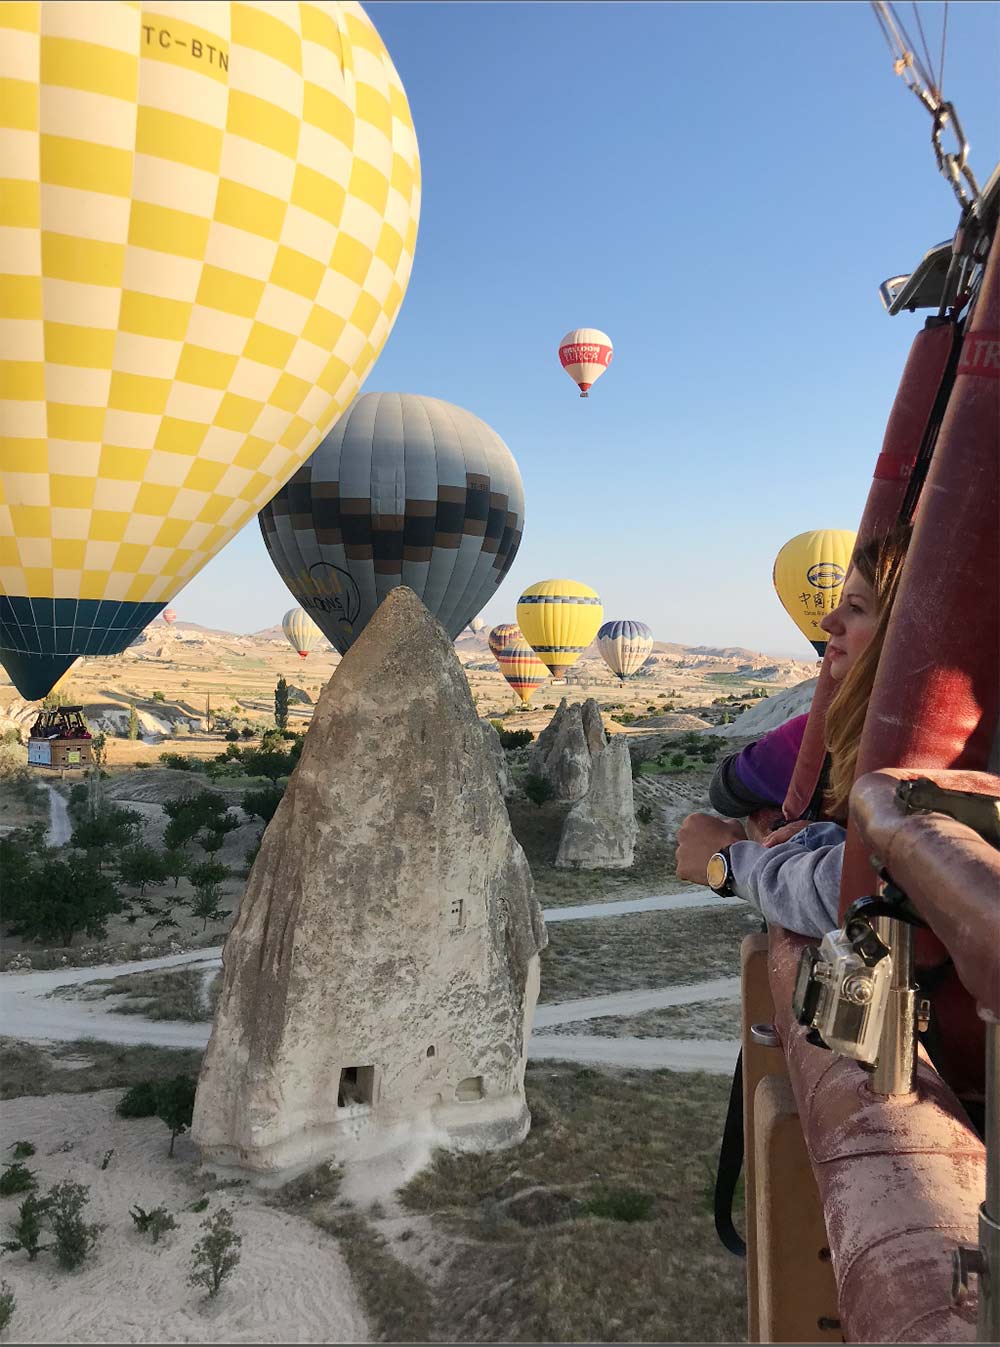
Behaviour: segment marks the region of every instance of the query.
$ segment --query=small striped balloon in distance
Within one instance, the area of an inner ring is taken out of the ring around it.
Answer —
[[[270,558],[291,593],[342,655],[349,649],[388,593],[400,584],[411,588],[454,640],[495,594],[519,549],[525,508],[521,478],[513,455],[498,434],[471,412],[435,398],[399,393],[366,393],[357,398],[311,457],[260,513],[261,529]]]
[[[839,605],[844,580],[856,545],[856,533],[848,530],[823,529],[805,532],[789,540],[780,550],[774,563],[773,581],[779,600],[800,631],[813,646],[819,656],[824,657],[828,637],[818,623]]]
[[[598,650],[607,666],[623,683],[643,666],[651,653],[653,645],[653,633],[647,624],[633,620],[613,620],[603,624],[597,634]]]
[[[309,616],[300,608],[293,608],[284,615],[281,625],[285,636],[292,647],[304,660],[322,634]]]
[[[173,608],[168,608],[162,613],[163,620],[168,626],[172,626],[176,622],[177,614]]]
[[[406,95],[381,39],[359,4],[341,0],[278,4],[214,0],[46,3],[0,3],[0,157],[0,293],[4,321],[0,354],[0,660],[25,698],[42,697],[78,656],[118,654],[259,510],[310,454],[367,377],[396,318],[410,275],[420,203],[419,155]]]
[[[493,627],[488,636],[488,643],[491,653],[496,657],[505,646],[516,640],[523,639],[523,634],[516,623],[504,623]]]
[[[594,590],[580,582],[564,579],[553,579],[535,583],[522,594],[516,609],[518,625],[535,652],[556,678],[562,677],[594,639],[603,619],[601,600]]]
[[[581,328],[569,331],[559,344],[559,357],[563,368],[581,390],[581,397],[588,398],[590,387],[601,377],[612,361],[613,349],[610,337],[599,329]]]
[[[527,705],[534,691],[550,677],[549,670],[540,660],[526,640],[522,636],[508,642],[497,652],[496,657],[502,675],[520,699],[523,705]]]

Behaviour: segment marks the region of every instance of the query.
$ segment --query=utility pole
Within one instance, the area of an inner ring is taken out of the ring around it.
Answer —
[[[206,694],[206,719],[208,732],[211,733],[212,729],[212,720],[211,701],[210,694]]]

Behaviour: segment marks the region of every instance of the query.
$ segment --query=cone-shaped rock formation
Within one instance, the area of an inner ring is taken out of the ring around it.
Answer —
[[[198,1087],[192,1134],[207,1162],[280,1175],[318,1162],[378,1157],[415,1140],[483,1150],[520,1140],[530,1123],[522,1082],[545,933],[526,858],[516,842],[463,671],[448,637],[412,591],[394,588],[346,656],[320,697],[299,764],[265,836],[224,954],[224,984]]]

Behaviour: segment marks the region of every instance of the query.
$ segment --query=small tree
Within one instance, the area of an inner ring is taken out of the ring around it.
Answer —
[[[105,935],[107,918],[122,909],[121,896],[112,881],[94,863],[80,862],[71,865],[61,861],[48,861],[30,870],[25,888],[8,906],[6,915],[16,933],[39,943],[70,945],[78,932],[82,931],[98,940]]]
[[[188,876],[195,890],[194,896],[188,902],[192,915],[203,920],[203,930],[207,929],[208,920],[219,921],[225,917],[220,908],[221,895],[219,886],[229,874],[228,868],[217,862],[210,861],[190,867]]]
[[[526,778],[524,785],[524,792],[527,798],[539,808],[545,803],[553,798],[555,793],[554,788],[547,778],[533,773]]]
[[[173,879],[176,891],[179,884],[179,879],[185,875],[188,867],[188,860],[184,852],[179,848],[169,848],[162,853],[162,862],[165,876]]]
[[[173,1155],[176,1136],[186,1131],[191,1126],[196,1089],[196,1081],[191,1077],[180,1075],[171,1080],[161,1083],[157,1091],[157,1115],[171,1131],[170,1144],[168,1154]]]
[[[234,1231],[231,1211],[221,1207],[214,1215],[201,1223],[201,1228],[207,1233],[192,1247],[193,1269],[189,1277],[189,1284],[206,1287],[209,1297],[216,1296],[224,1280],[234,1271],[240,1260],[239,1250],[243,1238]]]
[[[4,1252],[12,1252],[23,1251],[27,1253],[29,1261],[34,1261],[41,1250],[40,1239],[45,1204],[32,1194],[20,1204],[18,1217],[11,1227],[11,1239],[0,1245]]]
[[[150,1080],[136,1083],[127,1090],[116,1106],[116,1112],[120,1117],[137,1118],[157,1116],[158,1104],[158,1083]]]
[[[127,735],[128,739],[134,741],[138,739],[140,727],[135,705],[130,705],[128,714],[127,729]]]
[[[275,724],[278,730],[286,730],[288,723],[288,710],[289,702],[287,682],[284,677],[279,677],[275,690],[274,699],[274,716]]]
[[[103,1228],[101,1224],[84,1222],[83,1212],[89,1200],[89,1187],[66,1180],[50,1189],[45,1201],[45,1216],[54,1236],[57,1259],[63,1268],[71,1271],[82,1265],[95,1245]]]
[[[280,803],[284,792],[273,784],[259,790],[246,792],[242,799],[242,807],[245,813],[251,817],[259,817],[265,824],[270,822]]]
[[[121,853],[118,864],[120,879],[126,884],[139,890],[140,895],[144,895],[147,885],[161,882],[167,875],[163,857],[160,852],[148,845],[142,844],[130,848]]]

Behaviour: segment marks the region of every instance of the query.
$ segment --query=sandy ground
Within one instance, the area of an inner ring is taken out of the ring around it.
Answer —
[[[267,1206],[262,1198],[245,1187],[212,1193],[207,1213],[184,1211],[203,1194],[194,1180],[196,1153],[186,1138],[177,1138],[175,1159],[167,1156],[167,1132],[157,1119],[122,1120],[113,1111],[122,1091],[117,1091],[18,1099],[0,1104],[3,1138],[32,1140],[38,1150],[28,1163],[37,1175],[41,1192],[66,1177],[91,1187],[86,1219],[106,1224],[91,1260],[78,1273],[62,1273],[51,1254],[42,1253],[33,1264],[22,1254],[6,1254],[1,1267],[18,1300],[7,1338],[18,1343],[340,1343],[370,1341],[368,1325],[336,1242],[304,1219]],[[207,1300],[202,1289],[187,1285],[192,1246],[201,1235],[200,1223],[223,1205],[233,1211],[235,1229],[242,1237],[241,1262],[214,1302]],[[136,1231],[128,1210],[135,1203],[147,1209],[164,1204],[180,1225],[156,1245]],[[5,1224],[16,1214],[17,1198],[0,1201]],[[107,1150],[115,1151],[105,1172],[99,1168]]]
[[[72,827],[66,801],[62,795],[50,785],[46,784],[49,800],[50,819],[46,839],[48,845],[54,847],[69,844],[72,832]]]

